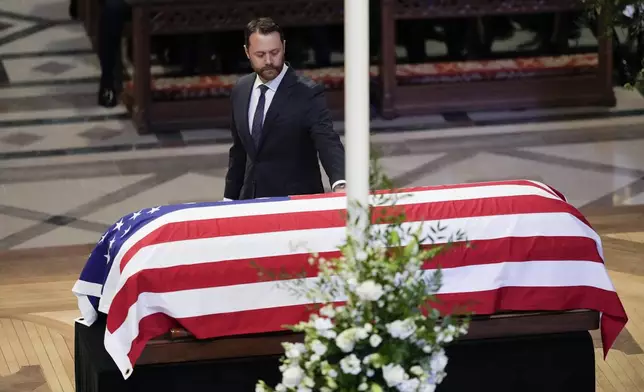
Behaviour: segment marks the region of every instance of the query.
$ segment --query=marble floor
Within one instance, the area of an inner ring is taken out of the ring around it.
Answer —
[[[126,213],[159,204],[221,199],[230,133],[220,129],[183,131],[162,135],[138,135],[122,107],[107,110],[96,106],[98,66],[81,25],[68,20],[65,0],[3,0],[0,4],[0,391],[73,391],[73,319],[78,315],[71,289],[89,252],[107,226]],[[600,391],[644,391],[644,149],[644,97],[633,91],[616,87],[617,105],[612,108],[577,108],[475,113],[449,113],[388,121],[374,120],[372,142],[384,152],[383,165],[398,185],[430,185],[504,179],[526,178],[546,182],[566,195],[569,201],[583,211],[601,235],[608,253],[606,263],[631,319],[614,350],[604,362],[597,345],[597,386]],[[338,130],[343,131],[343,123],[336,123]]]

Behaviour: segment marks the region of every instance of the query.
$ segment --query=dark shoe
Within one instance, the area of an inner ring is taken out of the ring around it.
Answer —
[[[98,103],[99,105],[107,108],[111,108],[115,107],[118,103],[117,94],[114,88],[102,86],[99,90],[98,97]]]

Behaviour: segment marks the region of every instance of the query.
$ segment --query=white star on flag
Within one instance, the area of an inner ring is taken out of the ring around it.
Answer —
[[[98,244],[101,244],[105,239],[107,235],[106,233],[104,234],[103,234],[98,242]]]
[[[103,256],[106,258],[106,264],[107,264],[111,261],[111,257],[109,253],[109,252]]]
[[[131,229],[131,226],[129,226],[123,233],[121,236],[122,239]]]
[[[124,224],[122,219],[120,220],[116,223],[116,225],[114,229],[115,231],[119,231],[123,225]]]
[[[153,207],[155,208],[151,208],[149,212],[148,210],[148,214],[154,214],[154,213],[159,211],[160,209],[160,207]]]
[[[130,220],[134,220],[142,214],[142,210],[140,211],[138,211],[134,213],[133,214],[130,218]]]
[[[115,242],[115,238],[112,238],[109,243],[108,251],[109,250],[110,250]]]

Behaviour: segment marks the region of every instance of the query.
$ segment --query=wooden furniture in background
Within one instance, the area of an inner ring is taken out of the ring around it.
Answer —
[[[460,111],[514,109],[565,106],[611,106],[615,104],[612,80],[612,63],[611,40],[607,37],[598,38],[599,48],[596,58],[596,66],[578,68],[580,72],[557,75],[498,80],[467,81],[448,83],[413,83],[403,84],[396,78],[395,23],[402,20],[425,19],[467,18],[500,15],[526,15],[553,12],[579,11],[583,7],[579,0],[455,0],[438,2],[410,0],[382,0],[382,46],[381,67],[383,95],[381,113],[385,118],[408,115]]]
[[[100,6],[99,0],[78,0],[77,6],[78,8],[78,17],[85,29],[87,35],[90,40],[93,50],[98,51],[98,30]]]
[[[580,10],[578,0],[456,0],[445,2],[421,2],[414,0],[378,0],[381,8],[379,21],[381,33],[379,65],[371,67],[373,105],[383,118],[389,119],[400,116],[462,111],[535,108],[565,106],[614,105],[615,99],[612,87],[612,68],[611,41],[606,38],[599,38],[599,52],[546,57],[531,57],[508,60],[446,62],[409,65],[397,63],[395,32],[398,21],[417,19],[476,18],[498,15],[525,15]],[[141,133],[227,126],[229,122],[229,94],[240,75],[208,75],[189,77],[151,77],[151,37],[242,30],[248,21],[260,15],[270,15],[285,27],[343,24],[343,0],[220,0],[215,2],[207,0],[127,0],[132,7],[133,16],[132,25],[134,75],[132,81],[126,83],[123,97],[137,127]],[[300,71],[326,87],[327,101],[335,119],[342,119],[344,106],[343,81],[343,66],[323,69]],[[86,24],[90,33],[96,24],[94,19],[88,17]],[[461,81],[445,81],[457,74],[463,76]],[[97,0],[83,0],[89,9]],[[509,68],[503,69],[502,63],[513,62]]]
[[[203,99],[154,100],[152,96],[152,83],[150,71],[150,38],[156,36],[238,30],[243,30],[248,21],[261,15],[270,15],[278,21],[282,27],[339,24],[343,23],[343,0],[244,0],[226,1],[194,0],[127,0],[132,7],[133,17],[132,24],[134,47],[134,79],[132,89],[126,89],[126,103],[130,109],[138,129],[143,132],[196,128],[227,124],[230,116],[230,106],[228,94],[238,75],[231,78],[230,85],[221,86],[215,93],[203,94]],[[333,90],[326,93],[330,109],[336,115],[344,107],[342,90]],[[198,86],[183,87],[206,90],[214,86]]]

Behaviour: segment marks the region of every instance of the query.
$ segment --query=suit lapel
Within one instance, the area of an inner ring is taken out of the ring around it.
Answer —
[[[269,133],[275,128],[274,123],[279,117],[287,103],[292,92],[292,87],[297,83],[297,76],[292,68],[289,67],[282,80],[272,100],[263,123],[262,136],[260,140],[259,147],[257,153],[261,149]]]
[[[240,94],[238,94],[235,100],[233,110],[235,111],[235,115],[237,128],[246,150],[251,157],[255,157],[257,153],[250,131],[250,127],[248,117],[249,108],[252,89],[255,79],[255,75],[254,73],[243,81],[244,85],[240,86]]]

